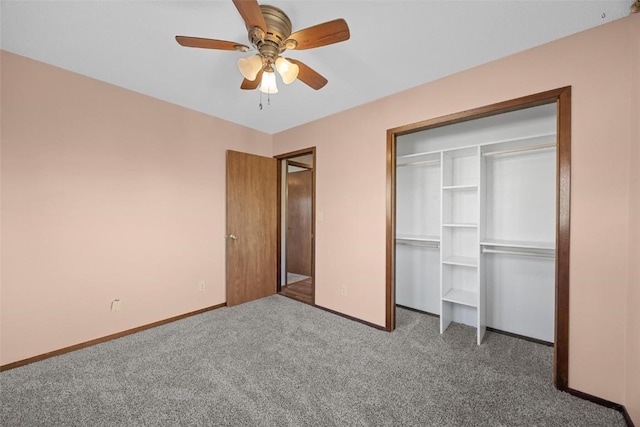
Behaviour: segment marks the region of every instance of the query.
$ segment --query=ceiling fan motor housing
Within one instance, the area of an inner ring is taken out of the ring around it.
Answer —
[[[249,39],[264,58],[271,64],[273,64],[282,51],[287,49],[286,43],[291,33],[292,29],[291,22],[287,15],[281,9],[268,5],[259,5],[267,27],[264,34],[259,28],[253,28],[249,33]]]

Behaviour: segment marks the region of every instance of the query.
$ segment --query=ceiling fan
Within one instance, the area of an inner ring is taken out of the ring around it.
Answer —
[[[267,5],[259,5],[256,0],[232,0],[246,25],[249,40],[258,53],[249,57],[239,59],[238,64],[239,69],[244,78],[240,88],[249,90],[257,88],[266,93],[277,93],[274,69],[278,71],[284,83],[288,84],[298,79],[317,91],[327,84],[327,79],[305,64],[297,60],[281,56],[287,50],[305,50],[328,45],[348,40],[351,36],[345,19],[337,19],[300,30],[293,33],[290,19],[281,9]],[[176,40],[181,46],[199,48],[246,52],[250,50],[249,46],[237,42],[186,36],[175,36]]]

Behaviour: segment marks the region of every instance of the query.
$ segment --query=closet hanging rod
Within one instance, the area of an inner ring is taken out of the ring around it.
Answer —
[[[494,249],[482,248],[482,253],[495,254],[505,254],[509,255],[528,256],[536,257],[551,258],[555,258],[555,253],[544,253],[529,251],[514,251],[500,250]]]
[[[517,148],[499,151],[487,152],[482,153],[483,156],[491,156],[511,153],[528,151],[548,149],[556,147],[556,143],[552,143],[546,144],[536,146]]]
[[[407,163],[397,164],[397,168],[398,167],[414,166],[419,165],[436,164],[440,164],[440,160],[427,160],[425,161],[421,161],[411,162]]]
[[[412,241],[408,241],[396,240],[396,244],[411,246],[425,247],[428,248],[436,248],[436,250],[440,246],[438,242],[426,242]]]

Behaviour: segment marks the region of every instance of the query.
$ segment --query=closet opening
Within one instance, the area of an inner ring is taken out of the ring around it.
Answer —
[[[553,345],[553,382],[560,391],[568,388],[570,170],[571,87],[558,89],[387,130],[387,246],[386,330],[394,330],[396,305],[438,316],[440,333],[445,335],[451,322],[464,324],[475,328],[477,345],[481,345],[486,331],[493,330]]]
[[[315,248],[315,147],[275,156],[278,161],[278,254],[277,292],[282,295],[313,305],[315,301],[314,270],[315,260],[314,252]]]

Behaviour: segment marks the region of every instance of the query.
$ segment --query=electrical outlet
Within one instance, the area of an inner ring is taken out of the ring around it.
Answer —
[[[342,296],[346,296],[348,293],[348,289],[347,285],[342,285],[341,288],[341,294]]]
[[[111,311],[114,312],[120,312],[122,308],[122,301],[118,299],[114,300],[113,300],[111,304]]]
[[[201,280],[198,284],[198,289],[200,292],[204,292],[206,289],[206,282],[205,280]]]

